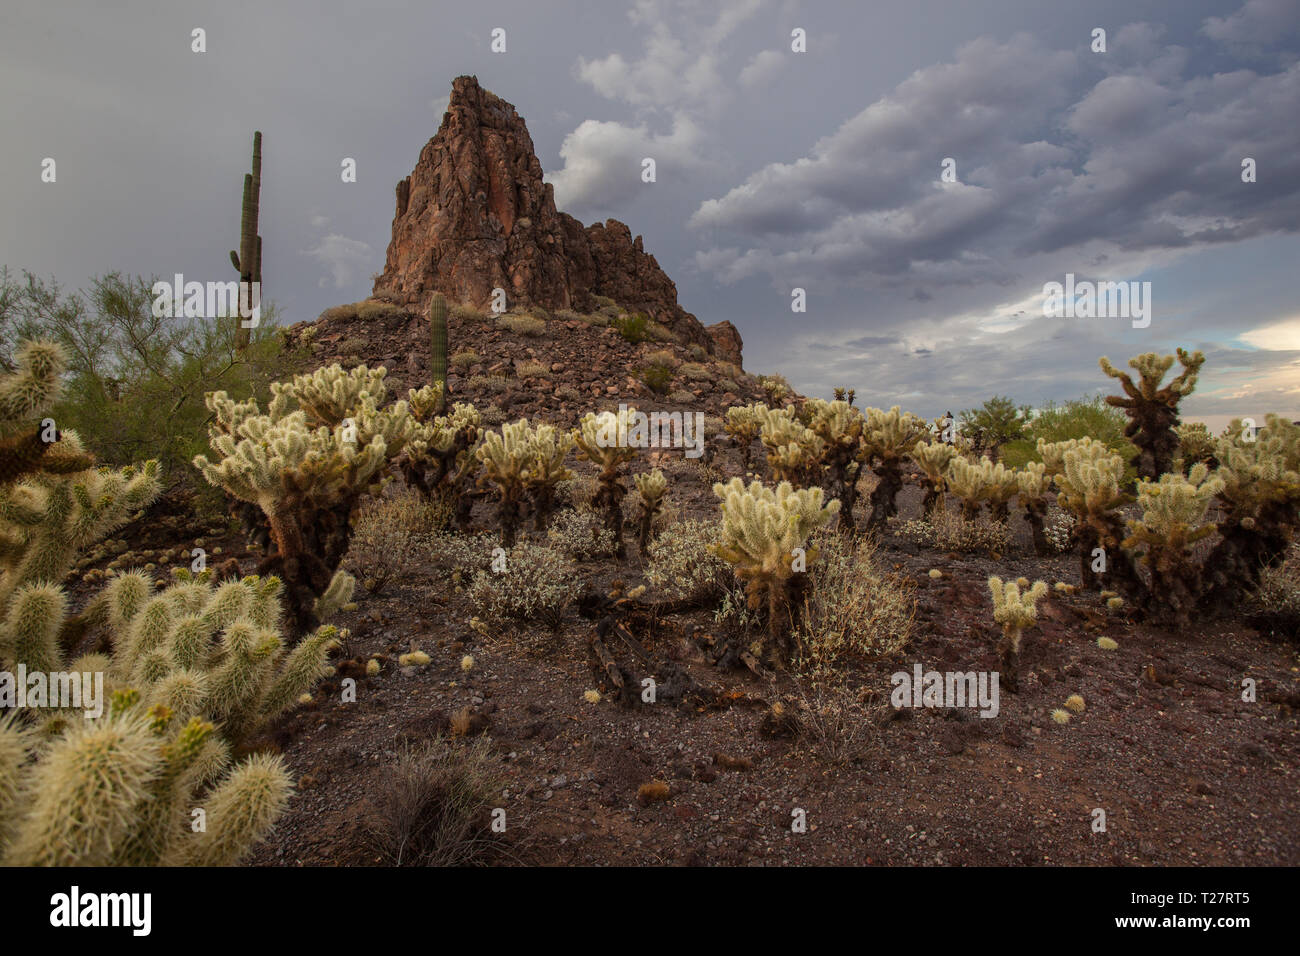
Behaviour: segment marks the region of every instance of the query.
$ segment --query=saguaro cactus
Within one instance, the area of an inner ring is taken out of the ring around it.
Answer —
[[[1159,356],[1155,353],[1145,353],[1130,360],[1128,364],[1139,373],[1140,381],[1135,384],[1129,374],[1116,369],[1105,356],[1099,360],[1102,370],[1121,384],[1126,396],[1107,396],[1106,403],[1123,410],[1129,419],[1124,433],[1139,450],[1131,462],[1139,477],[1154,481],[1171,469],[1179,447],[1178,424],[1178,402],[1193,391],[1205,356],[1199,351],[1190,354],[1179,347],[1177,357],[1184,370],[1163,388],[1159,383],[1174,362],[1174,355]]]
[[[245,174],[241,212],[240,247],[238,251],[232,250],[230,254],[232,264],[240,275],[242,303],[246,289],[251,297],[252,282],[261,283],[262,239],[258,232],[260,203],[262,133],[255,130],[253,143],[252,172]],[[236,350],[242,354],[250,343],[251,329],[245,326],[242,317],[236,315]]]
[[[444,414],[446,407],[448,354],[447,305],[445,297],[441,293],[435,292],[432,297],[429,308],[430,326],[430,375],[432,384],[441,387],[435,408],[436,414]]]

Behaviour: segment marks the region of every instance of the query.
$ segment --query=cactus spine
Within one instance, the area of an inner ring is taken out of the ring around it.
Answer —
[[[246,290],[251,290],[253,282],[261,284],[262,239],[258,232],[260,203],[262,133],[255,130],[253,142],[252,173],[245,174],[241,212],[240,249],[230,253],[232,265],[240,273],[241,291],[241,302]],[[241,354],[247,349],[250,341],[251,330],[245,326],[241,318],[236,316],[236,351]]]

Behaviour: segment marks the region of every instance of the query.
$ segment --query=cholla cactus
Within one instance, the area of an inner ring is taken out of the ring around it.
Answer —
[[[531,430],[525,418],[516,422],[504,424],[499,432],[487,432],[475,453],[484,468],[481,483],[490,482],[496,486],[498,497],[498,515],[502,536],[502,546],[508,549],[515,545],[523,506],[526,480],[530,463],[530,442]]]
[[[634,476],[634,483],[640,499],[640,514],[638,540],[639,552],[644,558],[647,554],[651,539],[652,528],[654,519],[661,509],[668,485],[667,480],[661,470],[656,468],[649,472]]]
[[[862,465],[869,455],[863,440],[866,428],[866,418],[847,401],[839,399],[829,402],[819,399],[809,399],[800,410],[807,421],[807,426],[824,444],[822,459],[831,497],[840,501],[839,528],[851,532],[856,531],[853,510],[857,497],[857,487]]]
[[[1186,478],[1178,474],[1164,474],[1158,482],[1141,481],[1138,487],[1138,503],[1142,509],[1142,519],[1130,519],[1127,523],[1129,534],[1123,543],[1124,548],[1139,554],[1150,572],[1150,605],[1157,618],[1175,623],[1186,623],[1199,597],[1200,575],[1192,556],[1191,545],[1216,531],[1214,523],[1206,521],[1206,512],[1216,496],[1224,490],[1225,484],[1222,478],[1208,477],[1208,468],[1203,464],[1196,464]]]
[[[737,578],[745,584],[749,608],[767,610],[767,634],[772,650],[782,662],[790,659],[793,649],[794,613],[798,605],[797,596],[805,585],[807,568],[816,558],[816,549],[804,552],[809,536],[841,509],[837,499],[823,505],[823,492],[819,488],[796,490],[786,481],[772,489],[755,480],[747,488],[742,480],[734,477],[728,484],[714,484],[713,491],[721,500],[721,541],[709,550],[732,565]]]
[[[8,485],[31,473],[62,474],[87,470],[94,463],[72,436],[69,441],[48,423],[32,424],[32,420],[44,413],[61,394],[61,376],[65,366],[65,356],[60,346],[49,342],[27,342],[17,351],[15,372],[0,375],[0,483]]]
[[[767,451],[767,457],[773,478],[799,486],[814,484],[820,480],[823,456],[826,450],[825,442],[812,430],[799,421],[793,409],[785,407],[773,409],[758,405],[756,414],[761,426],[761,440]]]
[[[725,418],[724,429],[735,441],[742,453],[744,469],[748,472],[752,467],[752,444],[761,432],[762,420],[759,413],[759,409],[766,409],[766,405],[756,404],[732,407],[727,410]]]
[[[1098,583],[1093,567],[1095,549],[1102,548],[1107,572],[1117,589],[1134,593],[1140,585],[1136,570],[1120,546],[1125,536],[1123,522],[1116,511],[1134,499],[1126,489],[1124,462],[1103,443],[1086,437],[1063,455],[1063,471],[1053,479],[1059,490],[1058,504],[1076,515],[1076,538],[1080,545],[1081,577],[1084,587],[1095,588]]]
[[[636,419],[637,410],[630,406],[620,406],[618,411],[607,411],[597,415],[589,412],[580,422],[575,437],[579,456],[600,466],[601,471],[598,477],[600,488],[592,501],[593,506],[605,510],[605,528],[614,536],[617,557],[624,558],[626,551],[623,537],[624,521],[621,502],[627,492],[622,480],[624,465],[636,457],[638,450],[626,444],[627,436]]]
[[[89,603],[82,616],[89,632],[100,632],[99,644],[112,654],[94,659],[110,690],[133,688],[147,706],[164,706],[181,721],[197,715],[220,724],[222,737],[235,744],[258,732],[270,720],[292,707],[296,699],[330,671],[326,657],[338,638],[337,628],[321,627],[288,651],[280,634],[282,584],[277,578],[249,577],[213,586],[210,571],[194,577],[184,570],[173,585],[156,593],[150,580],[137,572],[118,576]],[[56,639],[65,627],[66,597],[57,585],[26,585],[17,591],[0,626],[0,658],[10,670],[22,663],[30,671],[85,670],[84,660],[67,662]]]
[[[1016,474],[1002,464],[983,459],[974,462],[958,457],[950,462],[946,476],[948,488],[961,499],[963,516],[973,520],[978,514],[982,503],[987,502],[992,516],[997,520],[1005,522],[1008,515],[1008,501],[1020,490]]]
[[[1029,586],[1029,582],[1024,580],[1004,583],[999,577],[991,576],[987,582],[992,596],[995,622],[1002,626],[1002,635],[997,650],[1005,672],[1009,689],[1015,690],[1021,643],[1024,631],[1036,625],[1036,606],[1039,599],[1046,595],[1048,588],[1046,582],[1038,581]]]
[[[926,479],[926,492],[923,502],[923,512],[927,515],[944,509],[945,476],[950,464],[957,455],[957,450],[953,445],[942,442],[922,442],[917,443],[909,454],[912,459],[921,469]]]
[[[69,474],[31,473],[16,484],[0,486],[0,603],[3,608],[17,587],[29,583],[62,581],[79,550],[84,549],[127,521],[132,514],[151,503],[161,491],[157,461],[149,461],[139,468],[98,468]],[[65,433],[61,443],[80,455],[80,444],[74,433]]]
[[[158,706],[147,708],[128,694],[119,694],[111,712],[96,720],[79,720],[43,748],[9,718],[0,720],[0,863],[19,866],[233,865],[274,826],[291,793],[291,781],[281,758],[270,755],[252,756],[230,770],[230,747],[216,735],[214,725],[197,717],[184,720]],[[191,826],[193,809],[205,811],[205,831],[195,832]]]
[[[456,403],[447,415],[433,415],[443,400],[442,386],[434,385],[408,391],[408,403],[415,422],[398,462],[406,482],[428,498],[447,502],[454,514],[459,527],[468,527],[472,502],[468,490],[477,474],[479,460],[475,454],[483,435],[480,413],[470,403]]]
[[[1037,454],[1045,469],[1045,474],[1051,478],[1064,473],[1064,454],[1094,440],[1090,438],[1078,439],[1071,439],[1055,442],[1049,442],[1039,437],[1037,441]]]
[[[1198,463],[1203,463],[1212,468],[1216,468],[1219,464],[1216,454],[1216,443],[1207,426],[1200,422],[1183,423],[1177,427],[1178,443],[1178,457],[1182,462],[1182,470],[1185,474],[1191,467]]]
[[[549,424],[539,424],[533,428],[529,438],[529,462],[525,484],[531,495],[534,511],[535,529],[542,532],[546,529],[548,518],[554,507],[555,489],[558,483],[573,477],[573,473],[563,465],[563,461],[577,443],[573,432],[559,429]]]
[[[380,409],[387,395],[383,382],[387,370],[360,366],[346,373],[338,364],[272,386],[273,397],[264,414],[256,401],[234,402],[223,392],[209,393],[207,403],[216,418],[208,433],[216,461],[199,454],[193,462],[207,480],[239,500],[256,506],[266,519],[273,550],[257,569],[261,574],[275,573],[285,581],[287,603],[298,630],[311,631],[319,620],[314,609],[321,596],[342,586],[336,578],[347,550],[351,515],[361,497],[375,488],[390,459],[400,451],[417,427],[405,401]]]
[[[1046,465],[1040,462],[1028,462],[1024,469],[1015,473],[1020,504],[1024,511],[1025,518],[1030,527],[1035,553],[1040,556],[1046,556],[1054,553],[1054,549],[1047,539],[1045,529],[1045,521],[1047,510],[1047,502],[1045,497],[1052,487],[1052,478],[1047,474]]]
[[[1262,571],[1280,565],[1294,536],[1300,504],[1300,428],[1280,416],[1269,414],[1265,426],[1256,434],[1236,419],[1217,443],[1216,456],[1221,464],[1216,473],[1225,483],[1219,498],[1224,514],[1218,528],[1222,537],[1205,562],[1204,606],[1213,611],[1231,610],[1258,585]]]
[[[1155,480],[1171,469],[1179,444],[1177,431],[1179,401],[1194,390],[1199,371],[1206,358],[1199,350],[1190,354],[1179,347],[1177,357],[1184,370],[1163,387],[1159,384],[1174,362],[1174,355],[1159,356],[1155,353],[1145,353],[1129,360],[1129,366],[1139,373],[1140,381],[1135,384],[1129,374],[1116,369],[1105,356],[1099,360],[1103,372],[1120,382],[1126,396],[1107,396],[1106,403],[1124,410],[1129,419],[1124,433],[1139,450],[1130,463],[1136,470],[1139,478]]]
[[[884,528],[889,518],[897,513],[896,497],[903,484],[902,466],[906,458],[920,441],[928,435],[928,426],[924,419],[909,413],[903,413],[898,406],[894,406],[887,412],[877,408],[867,408],[864,412],[866,424],[863,440],[865,448],[865,460],[869,462],[878,480],[870,496],[871,512],[868,521],[869,530],[877,531]]]

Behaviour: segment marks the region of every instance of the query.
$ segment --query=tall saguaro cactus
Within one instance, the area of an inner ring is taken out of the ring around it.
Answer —
[[[258,232],[260,202],[262,133],[255,130],[253,144],[252,173],[245,174],[242,203],[240,245],[239,251],[231,251],[231,262],[240,275],[242,303],[245,289],[251,290],[254,282],[261,284],[262,240]],[[242,316],[236,318],[236,350],[241,353],[248,347],[252,330],[245,326]]]
[[[430,328],[430,364],[432,384],[442,386],[437,402],[436,413],[440,415],[445,413],[446,405],[446,385],[448,356],[447,304],[445,298],[440,292],[434,292],[429,306]]]

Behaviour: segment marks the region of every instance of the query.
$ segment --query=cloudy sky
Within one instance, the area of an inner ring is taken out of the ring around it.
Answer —
[[[515,105],[526,120],[560,207],[586,221],[626,220],[677,283],[681,303],[707,323],[729,318],[741,330],[750,371],[780,371],[807,394],[852,384],[865,404],[898,405],[931,416],[1001,393],[1032,405],[1107,388],[1095,359],[1193,346],[1210,357],[1187,412],[1218,427],[1229,415],[1300,414],[1300,0],[1103,0],[1065,4],[1012,0],[821,0],[639,0],[630,4],[548,0],[522,2],[94,3],[6,0],[0,22],[0,262],[75,285],[108,270],[228,280],[253,129],[265,133],[262,208],[266,293],[295,321],[366,295],[385,258],[395,188],[439,125],[452,78],[466,72]],[[1151,283],[1152,319],[1043,317],[1043,285],[1075,279]],[[644,156],[656,158],[657,183],[640,182]],[[57,160],[57,183],[40,182],[43,158]],[[358,182],[341,182],[343,158],[357,160]],[[791,313],[793,288],[806,290],[807,313]],[[206,30],[207,53],[191,52],[193,28]],[[492,29],[505,29],[506,52],[490,51]],[[1255,160],[1256,182],[1241,181],[1244,158]],[[806,52],[791,50],[794,29],[806,31]],[[1093,52],[1095,29],[1105,29],[1105,52]],[[950,157],[956,181],[940,176]]]

